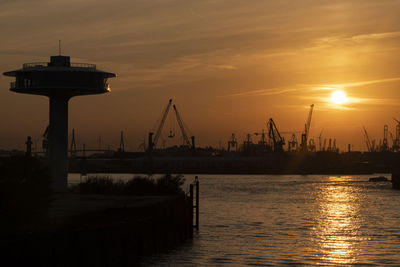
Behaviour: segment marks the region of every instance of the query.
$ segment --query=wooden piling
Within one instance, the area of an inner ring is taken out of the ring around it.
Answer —
[[[190,185],[190,190],[189,194],[190,200],[192,204],[192,213],[193,215],[193,210],[195,210],[195,224],[192,226],[198,230],[199,230],[199,185],[198,176],[195,177],[195,182],[191,184]],[[195,196],[195,204],[194,201],[194,186],[196,187]]]
[[[199,230],[199,183],[197,175],[195,178],[196,190],[196,230]]]

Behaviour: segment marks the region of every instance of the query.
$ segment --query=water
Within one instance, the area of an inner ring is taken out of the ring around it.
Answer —
[[[151,266],[191,266],[195,265],[218,266],[315,265],[400,265],[400,191],[392,190],[390,183],[372,183],[367,181],[370,176],[331,176],[311,175],[307,176],[293,175],[200,175],[200,230],[191,241],[169,252],[149,258],[143,264]],[[187,181],[192,181],[194,176],[186,175]]]

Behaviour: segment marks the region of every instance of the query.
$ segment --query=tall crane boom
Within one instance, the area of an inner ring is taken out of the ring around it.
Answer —
[[[372,145],[367,132],[366,128],[363,126],[364,133],[365,135],[367,148],[369,152],[372,152]]]
[[[305,129],[303,134],[302,135],[301,146],[301,150],[303,151],[307,151],[307,144],[309,135],[309,131],[311,123],[312,116],[314,105],[313,103],[311,106],[310,104],[310,109],[307,120],[305,125]]]
[[[279,152],[283,151],[283,146],[285,143],[284,139],[283,138],[280,134],[277,128],[275,123],[272,118],[270,118],[267,124],[268,124],[268,133],[269,137],[273,140],[274,148],[274,152]]]
[[[175,105],[173,105],[173,109],[174,109],[179,126],[181,130],[184,144],[189,145],[187,146],[191,147],[191,144],[187,135],[183,121]]]
[[[154,137],[154,140],[153,143],[155,147],[157,143],[159,138],[162,131],[162,129],[165,123],[165,121],[167,117],[169,111],[172,104],[172,99],[169,99],[169,101],[163,113],[162,118],[158,127],[156,133]]]
[[[309,131],[311,123],[312,116],[314,105],[313,103],[310,107],[310,110],[308,116],[307,122],[305,126],[305,131],[307,141],[309,136]]]

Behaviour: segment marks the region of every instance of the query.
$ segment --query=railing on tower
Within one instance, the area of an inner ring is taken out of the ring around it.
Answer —
[[[31,63],[27,63],[23,64],[23,69],[33,68],[42,67],[47,67],[48,62],[47,64],[47,62],[35,62]]]
[[[71,63],[71,67],[86,68],[96,70],[96,66],[95,64],[83,63]]]
[[[48,62],[35,62],[31,63],[27,63],[23,64],[23,69],[36,68],[43,68],[48,66]],[[70,67],[82,68],[86,68],[89,69],[96,70],[96,66],[95,64],[83,63],[70,63]]]

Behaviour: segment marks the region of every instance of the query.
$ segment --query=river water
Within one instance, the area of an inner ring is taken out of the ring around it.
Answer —
[[[371,176],[362,175],[340,176],[318,175],[200,175],[200,231],[187,243],[166,253],[149,258],[143,264],[147,266],[184,266],[203,265],[207,266],[324,265],[387,265],[400,266],[400,191],[392,190],[391,183],[385,182],[374,183],[367,180]],[[185,175],[187,181],[186,186],[193,181],[194,175]]]

